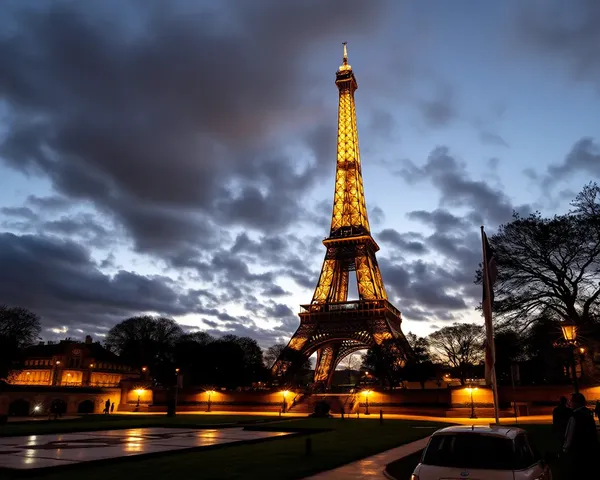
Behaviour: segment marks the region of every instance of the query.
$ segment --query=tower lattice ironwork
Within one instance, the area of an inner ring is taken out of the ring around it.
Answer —
[[[330,235],[323,241],[326,252],[319,279],[311,303],[301,306],[299,327],[273,367],[273,375],[281,376],[302,365],[308,357],[317,351],[317,359],[314,378],[316,384],[330,385],[336,366],[347,356],[356,351],[385,343],[396,354],[397,362],[405,362],[411,354],[411,350],[401,330],[401,313],[389,302],[375,254],[380,249],[371,235],[364,193],[360,157],[354,93],[358,87],[352,68],[348,62],[346,43],[344,43],[343,61],[335,76],[339,94],[336,179]],[[359,301],[348,301],[348,284],[350,271],[356,272]]]

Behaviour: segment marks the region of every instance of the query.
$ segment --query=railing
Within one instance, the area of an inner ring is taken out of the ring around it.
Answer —
[[[362,311],[385,309],[391,312],[396,316],[401,317],[401,312],[397,309],[386,299],[377,299],[375,300],[361,300],[345,302],[328,303],[320,304],[309,304],[301,305],[300,313],[322,313],[351,310]]]

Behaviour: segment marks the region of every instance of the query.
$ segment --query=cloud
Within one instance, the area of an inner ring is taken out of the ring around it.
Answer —
[[[309,1],[283,7],[278,1],[262,1],[247,5],[237,2],[222,2],[209,8],[198,2],[177,2],[167,9],[162,2],[103,2],[102,6],[60,1],[28,8],[17,2],[6,11],[10,28],[0,40],[0,62],[3,66],[0,95],[7,108],[7,132],[0,146],[0,158],[13,169],[50,178],[53,187],[62,197],[88,201],[123,226],[139,252],[155,253],[177,263],[204,248],[221,243],[220,232],[214,225],[235,225],[258,229],[280,229],[294,221],[303,210],[299,200],[318,180],[326,158],[323,149],[332,125],[325,125],[318,104],[306,103],[298,92],[311,84],[312,76],[305,74],[302,62],[294,61],[324,42],[336,40],[351,29],[357,35],[371,30],[381,18],[383,2],[368,5],[352,0],[341,10],[335,1]],[[296,144],[294,155],[285,154],[275,139],[293,130]]]
[[[551,186],[567,179],[571,176],[577,173],[583,173],[595,177],[600,177],[600,146],[591,138],[587,137],[577,141],[561,163],[548,166],[546,175],[542,179],[543,185]]]
[[[496,225],[509,221],[512,215],[513,208],[526,213],[529,209],[528,205],[518,206],[513,206],[509,198],[500,190],[492,187],[485,181],[472,179],[464,164],[451,155],[449,149],[445,147],[438,147],[432,151],[424,165],[418,166],[409,160],[403,161],[403,167],[395,173],[401,176],[410,184],[428,180],[435,186],[440,193],[440,206],[471,209],[471,217],[476,223],[483,224],[489,223]]]
[[[173,281],[166,277],[141,275],[123,270],[111,276],[101,272],[84,247],[71,241],[48,237],[0,233],[0,299],[10,299],[10,304],[27,306],[42,316],[46,328],[67,326],[87,329],[91,333],[104,333],[110,325],[131,315],[149,311],[170,316],[186,314],[189,310],[183,307],[185,292],[179,291]]]
[[[570,70],[573,79],[580,81],[589,81],[596,85],[600,93],[600,58],[597,53],[597,47],[600,43],[600,4],[595,0],[576,0],[566,3],[556,0],[552,2],[528,2],[522,10],[517,23],[517,31],[525,46],[532,48],[537,54],[541,53],[567,66]]]
[[[482,143],[493,146],[509,147],[508,143],[499,135],[492,132],[487,131],[483,131],[479,133],[479,138]]]
[[[454,91],[450,88],[441,88],[436,91],[435,96],[429,99],[419,102],[419,109],[427,125],[431,128],[440,128],[448,126],[454,120],[458,117],[458,111],[454,99]]]

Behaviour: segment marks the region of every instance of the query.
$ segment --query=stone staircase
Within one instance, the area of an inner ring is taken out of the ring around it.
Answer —
[[[312,395],[305,395],[291,407],[288,409],[288,413],[299,414],[304,414],[308,415],[314,412],[315,403],[322,401],[328,402],[331,408],[330,413],[340,415],[343,407],[345,414],[350,414],[355,412],[358,407],[358,402],[355,394],[314,394]]]

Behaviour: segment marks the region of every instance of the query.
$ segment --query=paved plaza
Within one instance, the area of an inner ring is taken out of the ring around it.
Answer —
[[[211,429],[198,430],[179,428],[137,428],[133,429],[96,431],[60,434],[34,435],[18,437],[0,437],[0,468],[25,469],[44,468],[127,456],[131,456],[181,450],[247,441],[258,440],[289,435],[289,432],[254,431],[241,428]]]

